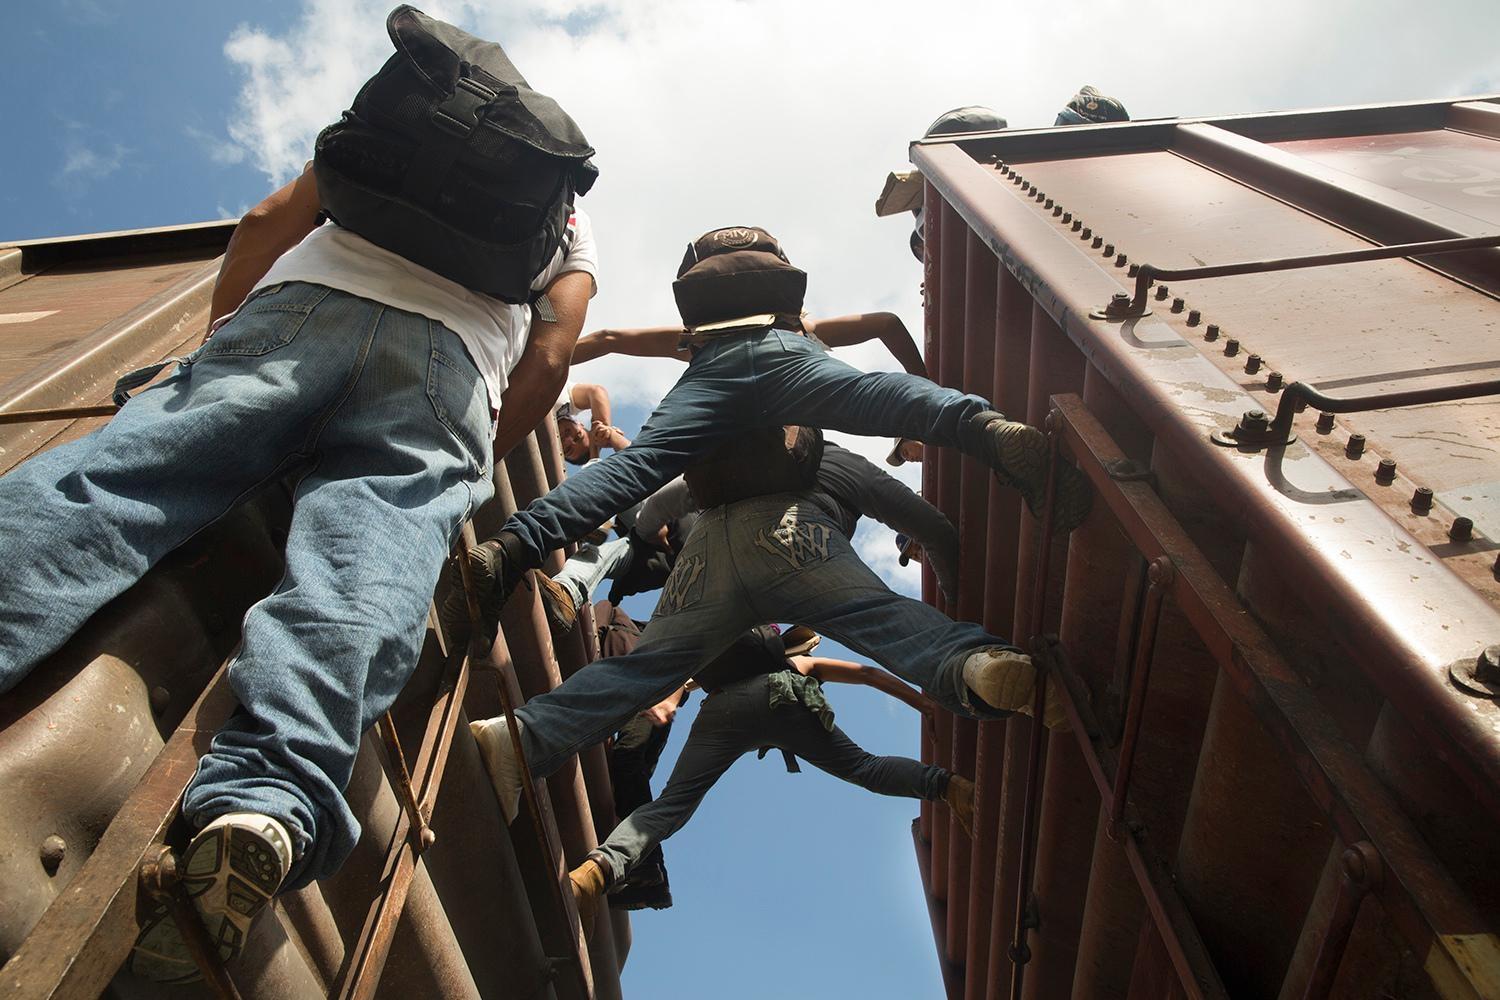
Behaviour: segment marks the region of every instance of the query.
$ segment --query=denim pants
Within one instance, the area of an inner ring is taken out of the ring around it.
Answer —
[[[524,540],[538,566],[545,553],[574,541],[615,514],[646,498],[720,443],[747,430],[775,425],[804,425],[871,436],[904,437],[939,445],[958,446],[960,429],[969,417],[991,408],[987,401],[906,373],[864,373],[830,356],[812,339],[779,329],[715,338],[696,351],[685,372],[660,403],[629,447],[585,468],[513,516],[504,527]]]
[[[816,716],[799,703],[770,706],[767,676],[763,675],[729,685],[704,701],[668,782],[658,798],[632,811],[590,855],[608,862],[615,881],[622,878],[657,845],[684,826],[713,785],[744,753],[763,747],[779,748],[834,776],[878,794],[926,799],[939,798],[947,788],[948,771],[909,758],[872,755],[848,738],[836,725],[830,733]]]
[[[104,429],[29,460],[0,481],[0,691],[7,690],[63,643],[101,606],[125,590],[167,553],[266,483],[298,470],[284,576],[273,593],[250,608],[228,678],[241,706],[214,738],[185,794],[184,811],[200,823],[229,811],[260,811],[286,823],[301,855],[292,885],[335,872],[358,838],[359,827],[343,798],[361,734],[389,707],[416,664],[438,571],[461,523],[492,493],[490,419],[485,385],[456,334],[434,321],[315,284],[290,283],[262,290],[168,378],[132,398]]]
[[[563,568],[553,577],[554,581],[565,588],[574,601],[575,607],[580,608],[591,602],[593,592],[604,579],[615,579],[628,565],[632,558],[632,550],[628,538],[616,538],[599,545],[583,544],[574,555],[568,558]]]
[[[924,603],[892,592],[858,557],[830,514],[806,494],[775,494],[741,501],[705,511],[662,590],[654,616],[631,654],[599,660],[582,668],[553,691],[536,697],[516,711],[525,723],[523,737],[531,769],[538,777],[552,773],[576,752],[600,742],[640,711],[655,704],[728,647],[746,629],[765,622],[800,622],[846,645],[925,691],[938,703],[967,717],[988,719],[1008,716],[972,698],[961,674],[966,657],[985,648],[1014,648],[972,623],[954,621]]]

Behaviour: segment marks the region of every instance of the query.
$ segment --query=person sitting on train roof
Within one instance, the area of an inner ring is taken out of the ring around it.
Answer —
[[[811,324],[801,318],[806,275],[790,264],[775,237],[755,227],[712,230],[690,243],[673,287],[685,327],[671,330],[691,356],[687,367],[628,448],[587,467],[512,516],[497,535],[470,550],[486,630],[493,631],[501,607],[527,570],[540,566],[543,554],[579,538],[613,514],[643,499],[711,449],[746,430],[795,424],[873,435],[893,435],[955,446],[990,465],[1002,482],[1019,490],[1033,514],[1041,515],[1046,486],[1048,450],[1042,432],[994,412],[988,401],[907,373],[864,373],[831,357],[807,331],[900,323],[886,313]],[[1075,467],[1063,462],[1058,469],[1054,514],[1057,531],[1069,531],[1083,520],[1092,501],[1088,485]]]
[[[834,503],[844,535],[852,537],[859,516],[868,516],[914,540],[925,550],[940,587],[951,602],[956,600],[958,583],[958,534],[946,516],[906,486],[859,455],[826,441],[816,475],[816,488]],[[580,608],[603,578],[623,577],[629,570],[629,539],[618,539],[598,547],[584,546],[550,579],[539,570],[531,571],[555,636],[570,630]],[[678,477],[648,498],[639,509],[634,538],[664,538],[669,529],[685,538],[691,531],[698,507],[684,478]],[[613,589],[609,601],[617,602]]]
[[[666,786],[654,800],[630,811],[599,846],[569,873],[570,883],[585,929],[591,925],[601,894],[610,893],[633,873],[638,863],[689,821],[704,797],[737,760],[752,750],[780,749],[790,773],[798,773],[798,758],[842,780],[878,794],[947,802],[966,834],[972,832],[974,783],[943,768],[900,756],[876,756],[861,748],[837,726],[822,683],[868,684],[932,718],[936,705],[880,668],[808,654],[820,637],[800,627],[783,637],[773,626],[760,626],[743,633],[725,652],[697,672],[690,683],[707,694]]]
[[[788,621],[806,625],[839,641],[918,687],[938,704],[967,718],[991,719],[1032,712],[1037,672],[1028,656],[974,623],[954,621],[929,605],[893,592],[856,554],[849,539],[851,513],[815,484],[821,434],[815,430],[777,427],[744,432],[686,473],[691,492],[706,506],[671,575],[639,644],[628,655],[601,659],[582,668],[553,690],[531,699],[514,713],[525,758],[516,755],[504,716],[470,724],[507,820],[517,813],[524,759],[535,777],[547,777],[577,753],[601,741],[638,711],[659,701],[723,652],[743,632],[761,621]],[[1043,711],[1049,728],[1066,725],[1056,685],[1049,685]]]
[[[200,829],[182,858],[189,888],[213,938],[236,954],[251,920],[281,886],[295,887],[336,872],[357,841],[359,825],[343,798],[361,735],[391,704],[418,660],[429,605],[444,557],[460,526],[492,494],[492,454],[506,452],[534,429],[557,400],[595,282],[597,258],[589,217],[577,210],[569,223],[569,239],[533,283],[551,304],[554,321],[461,286],[331,223],[321,225],[317,183],[310,165],[301,176],[248,211],[232,236],[212,295],[213,334],[164,380],[137,394],[103,429],[34,457],[0,480],[0,691],[8,690],[166,554],[253,491],[299,468],[284,579],[245,616],[243,642],[227,673],[241,707],[220,730],[187,787],[182,810]],[[186,981],[198,975],[164,908],[150,922],[129,967],[156,980]],[[243,903],[228,907],[229,880],[243,887]]]
[[[603,386],[589,383],[573,383],[566,386],[560,395],[554,410],[563,456],[572,464],[581,465],[600,457],[601,450],[606,447],[618,451],[630,446],[630,441],[619,428],[612,425],[609,394]],[[582,417],[586,411],[589,418]]]

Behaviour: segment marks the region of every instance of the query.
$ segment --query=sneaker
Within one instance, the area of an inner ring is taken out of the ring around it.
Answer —
[[[574,599],[567,589],[540,570],[532,570],[531,574],[532,584],[539,592],[553,638],[559,638],[569,632],[576,624],[578,612]]]
[[[978,432],[976,444],[980,456],[989,463],[1000,480],[1018,490],[1033,516],[1040,520],[1044,517],[1049,452],[1046,436],[1039,430],[1026,424],[1009,420],[995,411],[984,411],[971,418],[968,427],[969,433]],[[1054,531],[1058,534],[1068,533],[1085,519],[1092,505],[1092,492],[1085,477],[1072,464],[1064,462],[1058,466],[1054,504]]]
[[[586,936],[590,935],[600,906],[600,901],[607,889],[608,881],[606,870],[600,862],[591,857],[570,872],[568,876],[581,926]]]
[[[966,685],[987,704],[996,709],[1030,715],[1035,693],[1036,670],[1029,656],[1018,651],[990,648],[971,654],[964,663],[963,678]],[[1048,684],[1043,723],[1047,728],[1062,731],[1068,730],[1067,718],[1057,686],[1059,681],[1055,680]]]
[[[274,818],[258,813],[228,813],[213,820],[194,837],[179,861],[182,883],[222,961],[229,962],[241,953],[252,923],[279,888],[292,866],[292,841],[285,826]],[[188,983],[202,978],[165,904],[158,904],[152,911],[126,965],[128,971],[159,983]]]
[[[470,730],[478,746],[507,825],[513,822],[518,812],[522,786],[520,763],[517,759],[506,719],[503,715],[490,719],[470,722]],[[524,732],[524,725],[519,718],[515,720],[518,732]]]
[[[943,798],[966,836],[973,839],[974,797],[974,782],[957,774],[951,774]]]

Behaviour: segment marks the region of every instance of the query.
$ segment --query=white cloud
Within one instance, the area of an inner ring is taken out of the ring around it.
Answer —
[[[59,172],[53,179],[54,185],[71,197],[80,196],[92,184],[109,176],[119,170],[126,162],[132,152],[130,148],[116,142],[102,147],[96,147],[85,144],[76,135],[78,130],[69,125],[68,129],[71,134],[64,144],[63,159]]]
[[[246,149],[234,142],[192,126],[184,126],[183,133],[198,145],[212,162],[222,165],[233,165],[243,162],[247,155]]]
[[[1433,2],[1415,19],[1406,0],[1270,0],[1254,5],[1235,0],[1100,0],[1086,4],[872,0],[856,5],[830,0],[605,0],[599,4],[558,0],[501,5],[455,0],[430,6],[430,12],[502,42],[532,83],[567,107],[599,150],[600,184],[582,203],[593,217],[601,252],[600,292],[590,307],[589,327],[656,324],[676,319],[669,283],[685,242],[711,226],[762,224],[780,237],[794,262],[810,273],[808,307],[815,316],[879,309],[897,312],[920,338],[919,270],[907,248],[908,219],[875,219],[872,207],[887,171],[907,166],[907,143],[944,109],[969,103],[989,103],[1016,127],[1049,125],[1060,105],[1085,82],[1120,98],[1136,118],[1229,113],[1460,95],[1500,76],[1492,41],[1500,32],[1500,6],[1487,0]],[[318,129],[334,119],[391,51],[382,26],[388,0],[306,0],[302,17],[283,36],[242,25],[224,48],[245,79],[228,132],[275,184],[300,171]],[[621,400],[652,406],[682,370],[677,362],[611,358],[580,367],[577,377],[606,383]],[[869,345],[840,353],[861,368],[895,368],[883,348]],[[879,540],[864,550],[887,571],[895,566],[893,545]],[[890,441],[864,441],[859,450],[880,462]]]

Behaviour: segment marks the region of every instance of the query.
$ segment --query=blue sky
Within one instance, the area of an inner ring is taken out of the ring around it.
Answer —
[[[874,219],[871,207],[887,171],[905,167],[906,143],[945,108],[990,103],[1016,126],[1049,125],[1058,106],[1084,82],[1119,96],[1137,117],[1212,114],[1500,92],[1500,7],[1491,0],[1433,1],[1416,14],[1408,0],[1202,0],[1105,0],[1051,5],[931,0],[919,9],[891,0],[852,5],[826,0],[521,0],[505,4],[437,0],[421,6],[503,41],[534,84],[562,100],[600,150],[601,183],[586,200],[601,248],[600,294],[591,306],[589,327],[641,325],[672,320],[669,278],[685,241],[711,226],[767,225],[810,276],[809,307],[817,315],[888,308],[920,330],[919,270],[906,249],[906,222]],[[0,240],[166,225],[239,215],[302,165],[317,127],[333,119],[389,50],[380,23],[388,4],[365,0],[270,0],[252,5],[152,0],[57,0],[12,10],[0,43],[0,77],[7,85]],[[774,759],[738,763],[667,851],[677,906],[637,915],[626,995],[653,1000],[850,996],[920,1000],[942,994],[908,829],[916,804],[870,796],[811,770],[788,776]],[[915,715],[872,690],[837,687],[832,693],[841,726],[876,753],[916,753]],[[577,377],[609,385],[620,425],[631,432],[677,374],[675,363],[611,360],[585,365]],[[856,546],[899,590],[913,591],[915,573],[896,568],[889,532],[862,527]],[[894,367],[878,346],[845,355],[862,368]],[[844,440],[877,457],[889,443]],[[696,702],[681,716],[680,735],[694,718]]]

